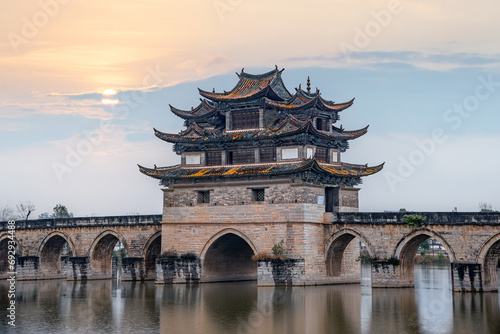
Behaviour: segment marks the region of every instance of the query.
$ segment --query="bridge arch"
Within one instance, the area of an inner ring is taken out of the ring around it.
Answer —
[[[446,250],[451,263],[456,261],[455,253],[447,241],[439,234],[431,230],[432,229],[422,227],[414,230],[405,235],[397,244],[394,250],[393,255],[400,260],[400,276],[402,276],[413,280],[414,270],[414,265],[415,257],[420,246],[423,242],[430,238],[433,238],[439,242]]]
[[[486,288],[490,289],[497,290],[498,286],[497,268],[500,257],[500,233],[495,235],[486,241],[481,247],[476,262],[482,265],[483,277],[483,284]]]
[[[156,268],[155,263],[161,252],[161,241],[162,231],[160,230],[153,233],[148,239],[144,247],[142,252],[144,257],[145,263],[145,267],[146,277],[154,279],[155,275]]]
[[[9,245],[9,241],[13,241],[12,240],[10,236],[12,235],[6,233],[2,235],[0,235],[0,276],[5,273],[9,271],[9,266],[8,259],[9,251],[8,247]],[[15,247],[16,245],[16,250],[21,254],[23,254],[23,248],[21,244],[18,239],[14,237]]]
[[[203,248],[200,257],[202,261],[202,281],[226,281],[257,280],[257,262],[252,260],[252,256],[258,253],[258,249],[250,239],[244,234],[236,229],[229,228],[221,231],[210,238]]]
[[[119,241],[125,250],[125,254],[130,253],[125,238],[115,230],[109,229],[101,232],[93,241],[88,253],[92,270],[96,277],[102,277],[104,278],[111,277],[112,273],[112,257],[113,251],[118,241]]]
[[[39,246],[36,255],[41,258],[43,252],[46,247],[54,248],[54,246],[58,245],[62,240],[63,238],[64,242],[60,245],[62,250],[62,246],[67,242],[69,246],[71,252],[74,257],[76,254],[76,249],[72,240],[69,235],[61,231],[54,231],[47,234],[42,241]]]
[[[342,264],[344,256],[344,252],[353,239],[358,238],[367,248],[368,253],[373,259],[374,253],[372,245],[364,235],[352,228],[343,228],[331,235],[325,244],[325,260],[327,276],[332,276],[337,277],[342,275]]]
[[[65,233],[61,231],[54,231],[47,234],[42,241],[39,246],[36,254],[39,258],[41,270],[46,272],[50,276],[57,274],[66,274],[61,265],[61,255],[66,244],[67,244],[72,255],[75,256],[75,247],[71,238]]]
[[[7,248],[8,246],[8,241],[11,240],[11,235],[7,233],[3,233],[5,234],[0,235],[0,249],[4,249],[3,246],[5,242],[5,249],[8,250]],[[18,250],[19,254],[23,255],[24,253],[24,248],[23,246],[17,237],[14,237],[14,241],[16,244],[16,248],[18,248]],[[0,257],[2,260],[3,258],[4,257]]]

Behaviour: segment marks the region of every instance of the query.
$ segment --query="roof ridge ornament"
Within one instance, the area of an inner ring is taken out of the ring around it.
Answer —
[[[311,91],[310,78],[308,75],[307,82],[307,92],[310,93]]]

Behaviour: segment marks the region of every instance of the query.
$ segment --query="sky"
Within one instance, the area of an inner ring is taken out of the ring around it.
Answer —
[[[0,6],[0,206],[15,206],[20,202],[32,202],[36,207],[33,218],[61,203],[77,216],[93,216],[162,213],[162,193],[157,181],[139,173],[137,164],[150,167],[174,165],[180,162],[171,145],[156,138],[152,128],[175,133],[183,129],[182,121],[170,113],[168,104],[184,110],[199,104],[198,87],[205,90],[230,90],[237,82],[235,72],[264,73],[276,67],[285,68],[283,79],[290,92],[310,78],[313,89],[318,87],[326,99],[342,102],[355,98],[354,106],[341,112],[339,124],[349,131],[370,125],[367,135],[350,142],[350,148],[341,158],[346,162],[376,165],[385,162],[385,168],[377,174],[364,178],[360,193],[360,211],[410,210],[419,211],[479,211],[478,203],[488,203],[499,211],[500,121],[500,1],[437,0],[405,1],[355,0],[194,0],[188,1],[132,0],[2,0]]]

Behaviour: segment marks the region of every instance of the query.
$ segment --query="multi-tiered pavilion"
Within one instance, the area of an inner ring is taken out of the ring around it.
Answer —
[[[324,99],[319,90],[311,92],[309,78],[306,91],[298,87],[293,95],[286,88],[281,77],[283,70],[277,69],[255,76],[241,71],[238,82],[231,91],[220,93],[198,90],[203,98],[198,106],[189,110],[183,110],[170,106],[171,112],[185,120],[186,129],[177,134],[172,134],[154,130],[157,137],[174,145],[175,152],[181,156],[181,165],[156,168],[139,167],[142,173],[161,180],[162,185],[174,188],[178,185],[209,185],[215,189],[221,186],[226,187],[232,183],[244,181],[259,181],[266,185],[285,181],[290,185],[311,185],[314,189],[323,188],[313,199],[314,204],[324,203],[327,211],[354,211],[358,209],[357,189],[352,187],[361,183],[361,177],[373,174],[381,170],[383,165],[372,167],[342,162],[341,155],[349,146],[349,141],[364,135],[368,127],[353,131],[348,131],[336,126],[340,113],[351,106],[355,99],[344,103],[337,103]],[[266,186],[246,191],[249,194],[239,194],[242,202],[249,204],[253,201],[277,201],[265,191]],[[228,204],[219,201],[218,196],[211,196],[211,190],[188,204],[193,205],[199,203]],[[299,196],[288,196],[281,201],[302,202],[306,199]]]
[[[200,240],[198,246],[195,235],[186,234],[181,224],[189,224],[193,234],[198,234],[200,228],[209,234],[230,228],[240,231],[235,235],[246,240],[249,247],[248,254],[257,252],[258,248],[242,230],[248,228],[259,234],[270,248],[279,239],[286,239],[286,235],[266,233],[284,222],[299,224],[295,240],[288,239],[288,255],[303,258],[299,245],[292,244],[302,238],[305,224],[321,224],[325,212],[350,212],[358,210],[358,189],[354,187],[361,183],[361,177],[377,173],[384,165],[371,166],[342,162],[342,153],[349,148],[349,141],[364,135],[368,127],[352,131],[344,130],[342,126],[337,126],[341,113],[352,105],[355,99],[340,104],[325,99],[318,89],[311,91],[309,77],[305,91],[300,85],[293,94],[285,87],[282,78],[283,70],[277,68],[267,73],[256,75],[240,71],[236,86],[229,91],[220,92],[200,90],[201,103],[187,111],[170,106],[172,112],[183,119],[186,129],[178,133],[165,133],[155,129],[155,136],[173,145],[174,151],[181,156],[181,163],[174,166],[148,168],[139,166],[142,173],[160,180],[164,193],[162,249],[193,251],[203,259],[210,248]],[[181,235],[192,240],[191,246],[179,245]],[[205,265],[205,277],[211,275]],[[241,249],[233,247],[237,252],[247,254]]]

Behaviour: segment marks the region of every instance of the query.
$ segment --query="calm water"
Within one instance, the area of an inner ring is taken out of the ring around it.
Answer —
[[[428,333],[500,333],[500,315],[499,298],[497,293],[470,294],[452,293],[448,270],[444,267],[432,266],[417,266],[416,271],[416,289],[372,289],[369,285],[369,268],[363,268],[363,281],[362,285],[279,288],[257,288],[256,283],[228,283],[193,285],[156,285],[152,282],[141,284],[105,281],[92,281],[85,284],[61,281],[17,282],[17,325],[15,331],[8,326],[5,309],[7,305],[7,284],[0,282],[0,333],[202,333],[206,334],[241,333],[381,333],[385,334]]]

